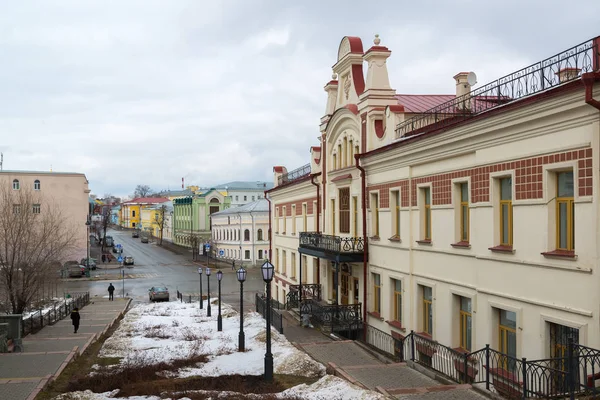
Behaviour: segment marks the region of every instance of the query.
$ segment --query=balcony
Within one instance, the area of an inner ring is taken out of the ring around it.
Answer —
[[[362,237],[344,237],[328,235],[316,232],[300,232],[299,243],[299,252],[301,253],[336,261],[341,262],[359,262],[363,260],[364,252],[364,242]]]

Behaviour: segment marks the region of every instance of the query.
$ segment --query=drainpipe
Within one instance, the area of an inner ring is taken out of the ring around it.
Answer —
[[[271,201],[269,197],[268,196],[268,191],[264,191],[264,198],[268,201],[269,209],[269,226],[268,231],[269,249],[268,260],[271,261],[271,251],[272,253],[271,243]]]
[[[364,168],[361,167],[359,161],[361,154],[355,154],[355,167],[361,171],[361,189],[362,213],[363,247],[363,288],[364,292],[363,303],[363,339],[366,343],[367,337],[367,328],[366,324],[367,318],[367,279],[368,275],[367,271],[368,265],[368,245],[366,225],[366,174]]]
[[[312,213],[317,216],[315,218],[316,222],[316,232],[320,234],[320,217],[319,213],[320,207],[320,185],[313,180],[318,176],[321,175],[321,172],[311,175],[311,182],[317,189],[317,203],[316,210]],[[320,284],[320,258],[317,258],[317,284]]]
[[[585,102],[590,105],[600,110],[600,101],[593,98],[593,91],[594,83],[598,80],[600,80],[600,72],[591,72],[582,74],[582,81],[585,87]]]

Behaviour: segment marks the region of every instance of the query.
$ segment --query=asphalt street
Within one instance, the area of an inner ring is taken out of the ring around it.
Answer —
[[[78,279],[72,279],[64,282],[64,288],[66,292],[89,291],[91,298],[98,296],[108,296],[107,287],[112,282],[115,287],[115,297],[122,297],[124,292],[126,297],[131,297],[133,303],[148,302],[148,290],[153,286],[165,285],[170,291],[170,301],[177,301],[176,294],[177,290],[185,294],[198,295],[200,283],[198,271],[199,266],[205,266],[205,260],[200,264],[192,262],[192,254],[178,255],[153,243],[141,243],[140,238],[131,238],[131,232],[111,230],[107,234],[112,235],[116,243],[120,243],[123,247],[123,256],[133,256],[135,261],[133,268],[125,267],[121,269],[102,269],[102,262],[98,259],[98,269],[91,274],[97,276],[96,280]],[[231,305],[237,309],[240,301],[240,286],[235,273],[231,268],[224,268],[222,282],[222,301]],[[264,286],[259,267],[249,267],[244,287],[244,309],[252,309],[254,305],[254,296],[256,292],[264,292]],[[216,297],[218,292],[217,269],[211,268],[210,287],[211,299]],[[203,295],[208,294],[208,284],[206,274],[202,274]],[[115,279],[121,275],[121,270],[125,272],[126,279]]]

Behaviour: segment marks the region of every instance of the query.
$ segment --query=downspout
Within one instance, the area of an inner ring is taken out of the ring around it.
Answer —
[[[582,81],[585,87],[585,102],[590,105],[600,110],[600,101],[593,98],[593,93],[594,83],[598,80],[600,80],[600,72],[591,72],[582,74]]]
[[[270,262],[271,260],[271,254],[272,250],[271,245],[271,223],[272,225],[271,218],[271,201],[269,197],[268,196],[268,191],[264,191],[264,198],[268,201],[269,209],[269,226],[268,231],[269,249],[269,253],[267,258]]]
[[[320,234],[320,215],[319,211],[320,209],[320,187],[318,183],[315,183],[314,178],[322,174],[321,172],[311,175],[311,182],[317,189],[317,201],[316,210],[313,211],[316,221],[316,232]],[[320,258],[317,258],[317,279],[316,283],[320,285]]]
[[[366,174],[364,168],[361,167],[359,161],[361,154],[355,154],[355,165],[358,170],[361,171],[361,192],[362,212],[363,248],[363,289],[364,293],[363,302],[363,339],[366,343],[367,337],[367,327],[366,323],[367,319],[367,279],[368,275],[367,271],[368,265],[368,245],[366,225]]]

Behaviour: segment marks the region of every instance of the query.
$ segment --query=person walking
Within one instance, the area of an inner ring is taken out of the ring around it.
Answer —
[[[106,261],[106,255],[104,254],[102,254],[102,263],[104,264]]]
[[[114,301],[113,292],[114,294],[115,287],[110,283],[108,288],[109,296],[109,301]]]
[[[70,315],[71,319],[72,319],[72,323],[74,327],[74,333],[77,333],[80,323],[80,316],[78,308],[77,307],[73,309]]]

